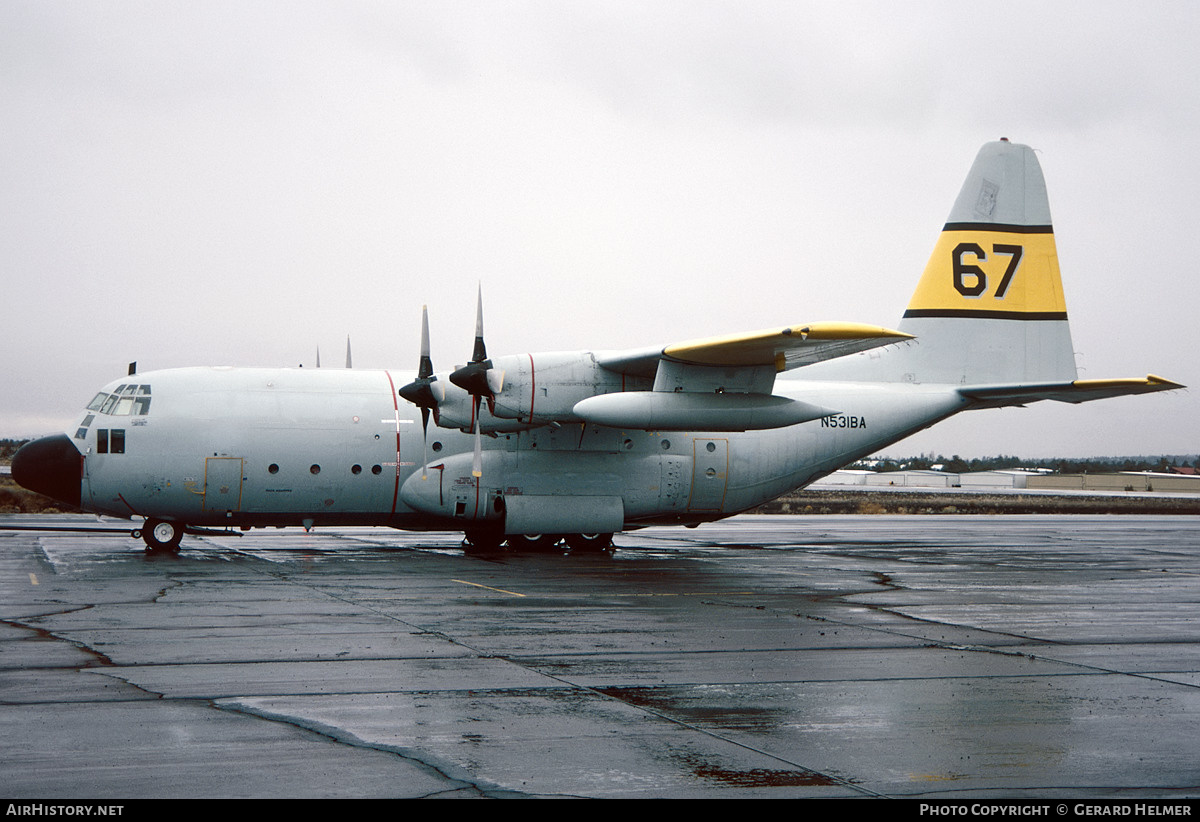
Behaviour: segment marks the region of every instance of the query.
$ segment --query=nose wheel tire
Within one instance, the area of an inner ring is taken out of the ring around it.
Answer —
[[[184,531],[184,526],[180,523],[169,521],[148,519],[140,530],[141,536],[147,547],[148,552],[173,552],[178,550]]]

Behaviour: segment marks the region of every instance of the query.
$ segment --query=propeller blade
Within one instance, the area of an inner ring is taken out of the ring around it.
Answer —
[[[487,360],[486,348],[484,344],[483,335],[482,287],[479,283],[477,293],[477,313],[474,349],[473,353],[472,362],[481,363]]]
[[[475,426],[474,429],[474,446],[472,466],[472,475],[478,480],[482,475],[482,451],[481,442],[480,419],[481,405],[480,398],[476,397],[474,405]]]
[[[438,419],[438,403],[445,398],[444,387],[437,384],[437,379],[433,374],[433,367],[430,355],[430,348],[427,307],[423,305],[419,365],[417,378],[399,389],[399,395],[409,402],[426,411],[433,411],[435,423]]]
[[[490,410],[494,410],[495,395],[503,383],[503,372],[497,372],[498,377],[488,374],[493,370],[491,361],[487,356],[483,335],[482,290],[480,284],[477,301],[476,333],[472,358],[468,364],[450,374],[449,378],[452,383],[462,388],[474,397],[486,399]]]
[[[504,370],[492,368],[486,372],[486,381],[489,389],[493,395],[501,393],[503,387],[505,374]]]
[[[427,479],[427,475],[426,466],[428,461],[427,456],[427,444],[428,424],[431,411],[427,408],[421,408],[423,436],[422,476],[422,480]]]
[[[422,327],[421,325],[420,355],[418,375],[421,378],[427,378],[433,374],[433,367],[430,355],[430,344],[428,318],[427,306],[422,305]]]

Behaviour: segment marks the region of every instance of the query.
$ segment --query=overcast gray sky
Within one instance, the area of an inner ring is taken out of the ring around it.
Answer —
[[[470,357],[476,282],[483,283],[489,352],[625,348],[821,319],[896,325],[979,145],[1002,136],[1037,147],[1048,183],[1078,363],[1085,378],[1157,375],[1200,386],[1197,358],[1200,284],[1192,262],[1200,209],[1200,3],[1103,3],[499,2],[71,2],[4,0],[0,7],[0,261],[5,299],[0,437],[65,429],[96,390],[136,359],[143,370],[202,364],[311,365],[318,345],[326,365],[339,362],[349,333],[357,367],[415,368],[421,304],[429,304],[435,366],[443,370]],[[891,453],[1070,455],[1196,452],[1200,405],[1195,390],[1073,406],[1051,403],[964,415],[891,449]]]

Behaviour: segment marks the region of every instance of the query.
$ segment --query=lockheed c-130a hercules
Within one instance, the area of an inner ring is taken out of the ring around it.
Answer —
[[[1043,175],[1032,149],[1003,140],[981,148],[897,330],[842,322],[819,322],[629,351],[536,353],[490,358],[484,345],[480,307],[472,361],[454,372],[436,373],[430,358],[427,320],[423,315],[419,369],[415,376],[384,370],[185,368],[130,375],[101,389],[70,432],[29,442],[13,459],[12,474],[19,484],[93,513],[145,520],[138,532],[150,549],[175,549],[185,533],[210,529],[337,524],[376,525],[415,530],[462,530],[468,549],[566,542],[573,548],[609,546],[615,532],[651,525],[693,525],[749,510],[961,411],[1051,400],[1073,403],[1182,387],[1158,377],[1078,381]],[[794,368],[797,379],[776,379]]]

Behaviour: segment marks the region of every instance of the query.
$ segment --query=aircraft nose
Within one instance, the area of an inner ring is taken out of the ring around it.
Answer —
[[[35,440],[23,446],[13,457],[11,467],[13,480],[23,487],[75,507],[80,507],[81,499],[82,456],[65,433]]]

